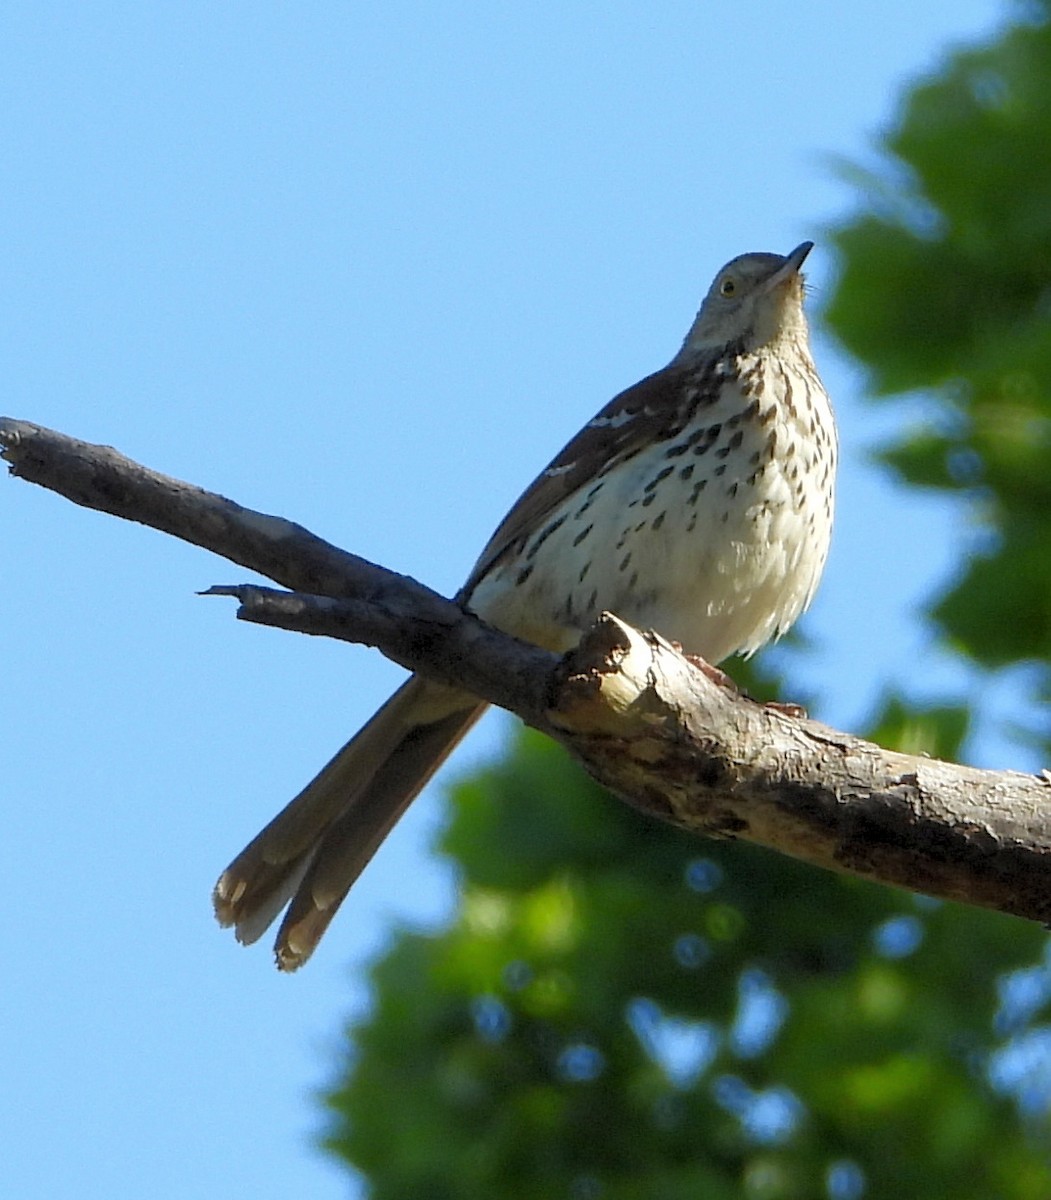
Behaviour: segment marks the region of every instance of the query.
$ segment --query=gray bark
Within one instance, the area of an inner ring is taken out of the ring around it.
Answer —
[[[417,582],[342,551],[284,518],[258,513],[210,492],[148,470],[119,454],[25,422],[0,417],[0,453],[14,475],[55,491],[76,503],[157,528],[252,569],[288,591],[247,584],[210,588],[210,594],[235,596],[242,619],[374,646],[407,668],[460,687],[508,710],[565,744],[596,778],[628,802],[698,835],[745,838],[818,865],[949,899],[965,901],[1047,923],[1051,920],[1051,790],[1047,777],[985,770],[899,753],[754,701],[716,682],[656,634],[639,632],[606,613],[564,659],[497,632]]]

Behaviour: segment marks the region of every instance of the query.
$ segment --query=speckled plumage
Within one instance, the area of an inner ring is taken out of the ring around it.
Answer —
[[[636,626],[653,628],[714,664],[739,651],[750,653],[787,629],[810,602],[823,568],[831,530],[835,437],[828,401],[811,364],[786,369],[773,357],[761,351],[718,359],[676,381],[676,389],[694,410],[677,434],[650,444],[559,504],[515,552],[495,560],[467,593],[467,604],[489,622],[556,650],[567,650],[603,609],[612,610]]]
[[[738,651],[749,653],[785,631],[810,603],[824,566],[832,527],[837,444],[833,412],[810,355],[800,266],[812,246],[806,242],[789,255],[751,254],[732,260],[716,277],[681,349],[669,365],[619,395],[594,417],[526,490],[490,539],[458,599],[496,627],[557,651],[568,649],[602,610],[611,610],[636,626],[651,627],[714,664]],[[412,678],[224,872],[215,890],[216,915],[245,941],[255,940],[291,897],[276,947],[279,966],[293,970],[309,957],[348,889],[407,805],[485,707],[475,697]]]

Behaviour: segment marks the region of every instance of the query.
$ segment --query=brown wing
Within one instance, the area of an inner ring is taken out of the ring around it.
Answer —
[[[693,411],[705,390],[700,379],[684,379],[683,369],[666,367],[618,394],[571,440],[517,500],[490,539],[460,593],[460,600],[466,599],[480,580],[504,555],[520,546],[564,499],[592,483],[616,463],[625,461],[652,440],[673,433],[685,423],[684,410]]]

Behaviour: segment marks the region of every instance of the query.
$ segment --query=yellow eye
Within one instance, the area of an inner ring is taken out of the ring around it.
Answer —
[[[726,278],[721,283],[719,289],[719,293],[722,297],[727,298],[734,296],[736,292],[736,282],[731,278]]]

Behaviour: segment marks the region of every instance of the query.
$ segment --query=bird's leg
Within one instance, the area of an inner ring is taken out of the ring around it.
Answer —
[[[766,701],[763,706],[783,715],[799,719],[806,719],[808,716],[807,710],[802,706],[794,702]]]
[[[697,668],[714,683],[736,694],[742,694],[740,689],[732,677],[718,667],[710,663],[701,656],[683,652],[682,645],[672,642],[673,647],[692,665]]]
[[[714,683],[748,699],[753,699],[738,686],[732,677],[700,656],[684,652],[680,643],[672,642],[673,648]],[[766,701],[763,706],[786,716],[803,719],[807,718],[807,711],[799,704],[792,702]]]

